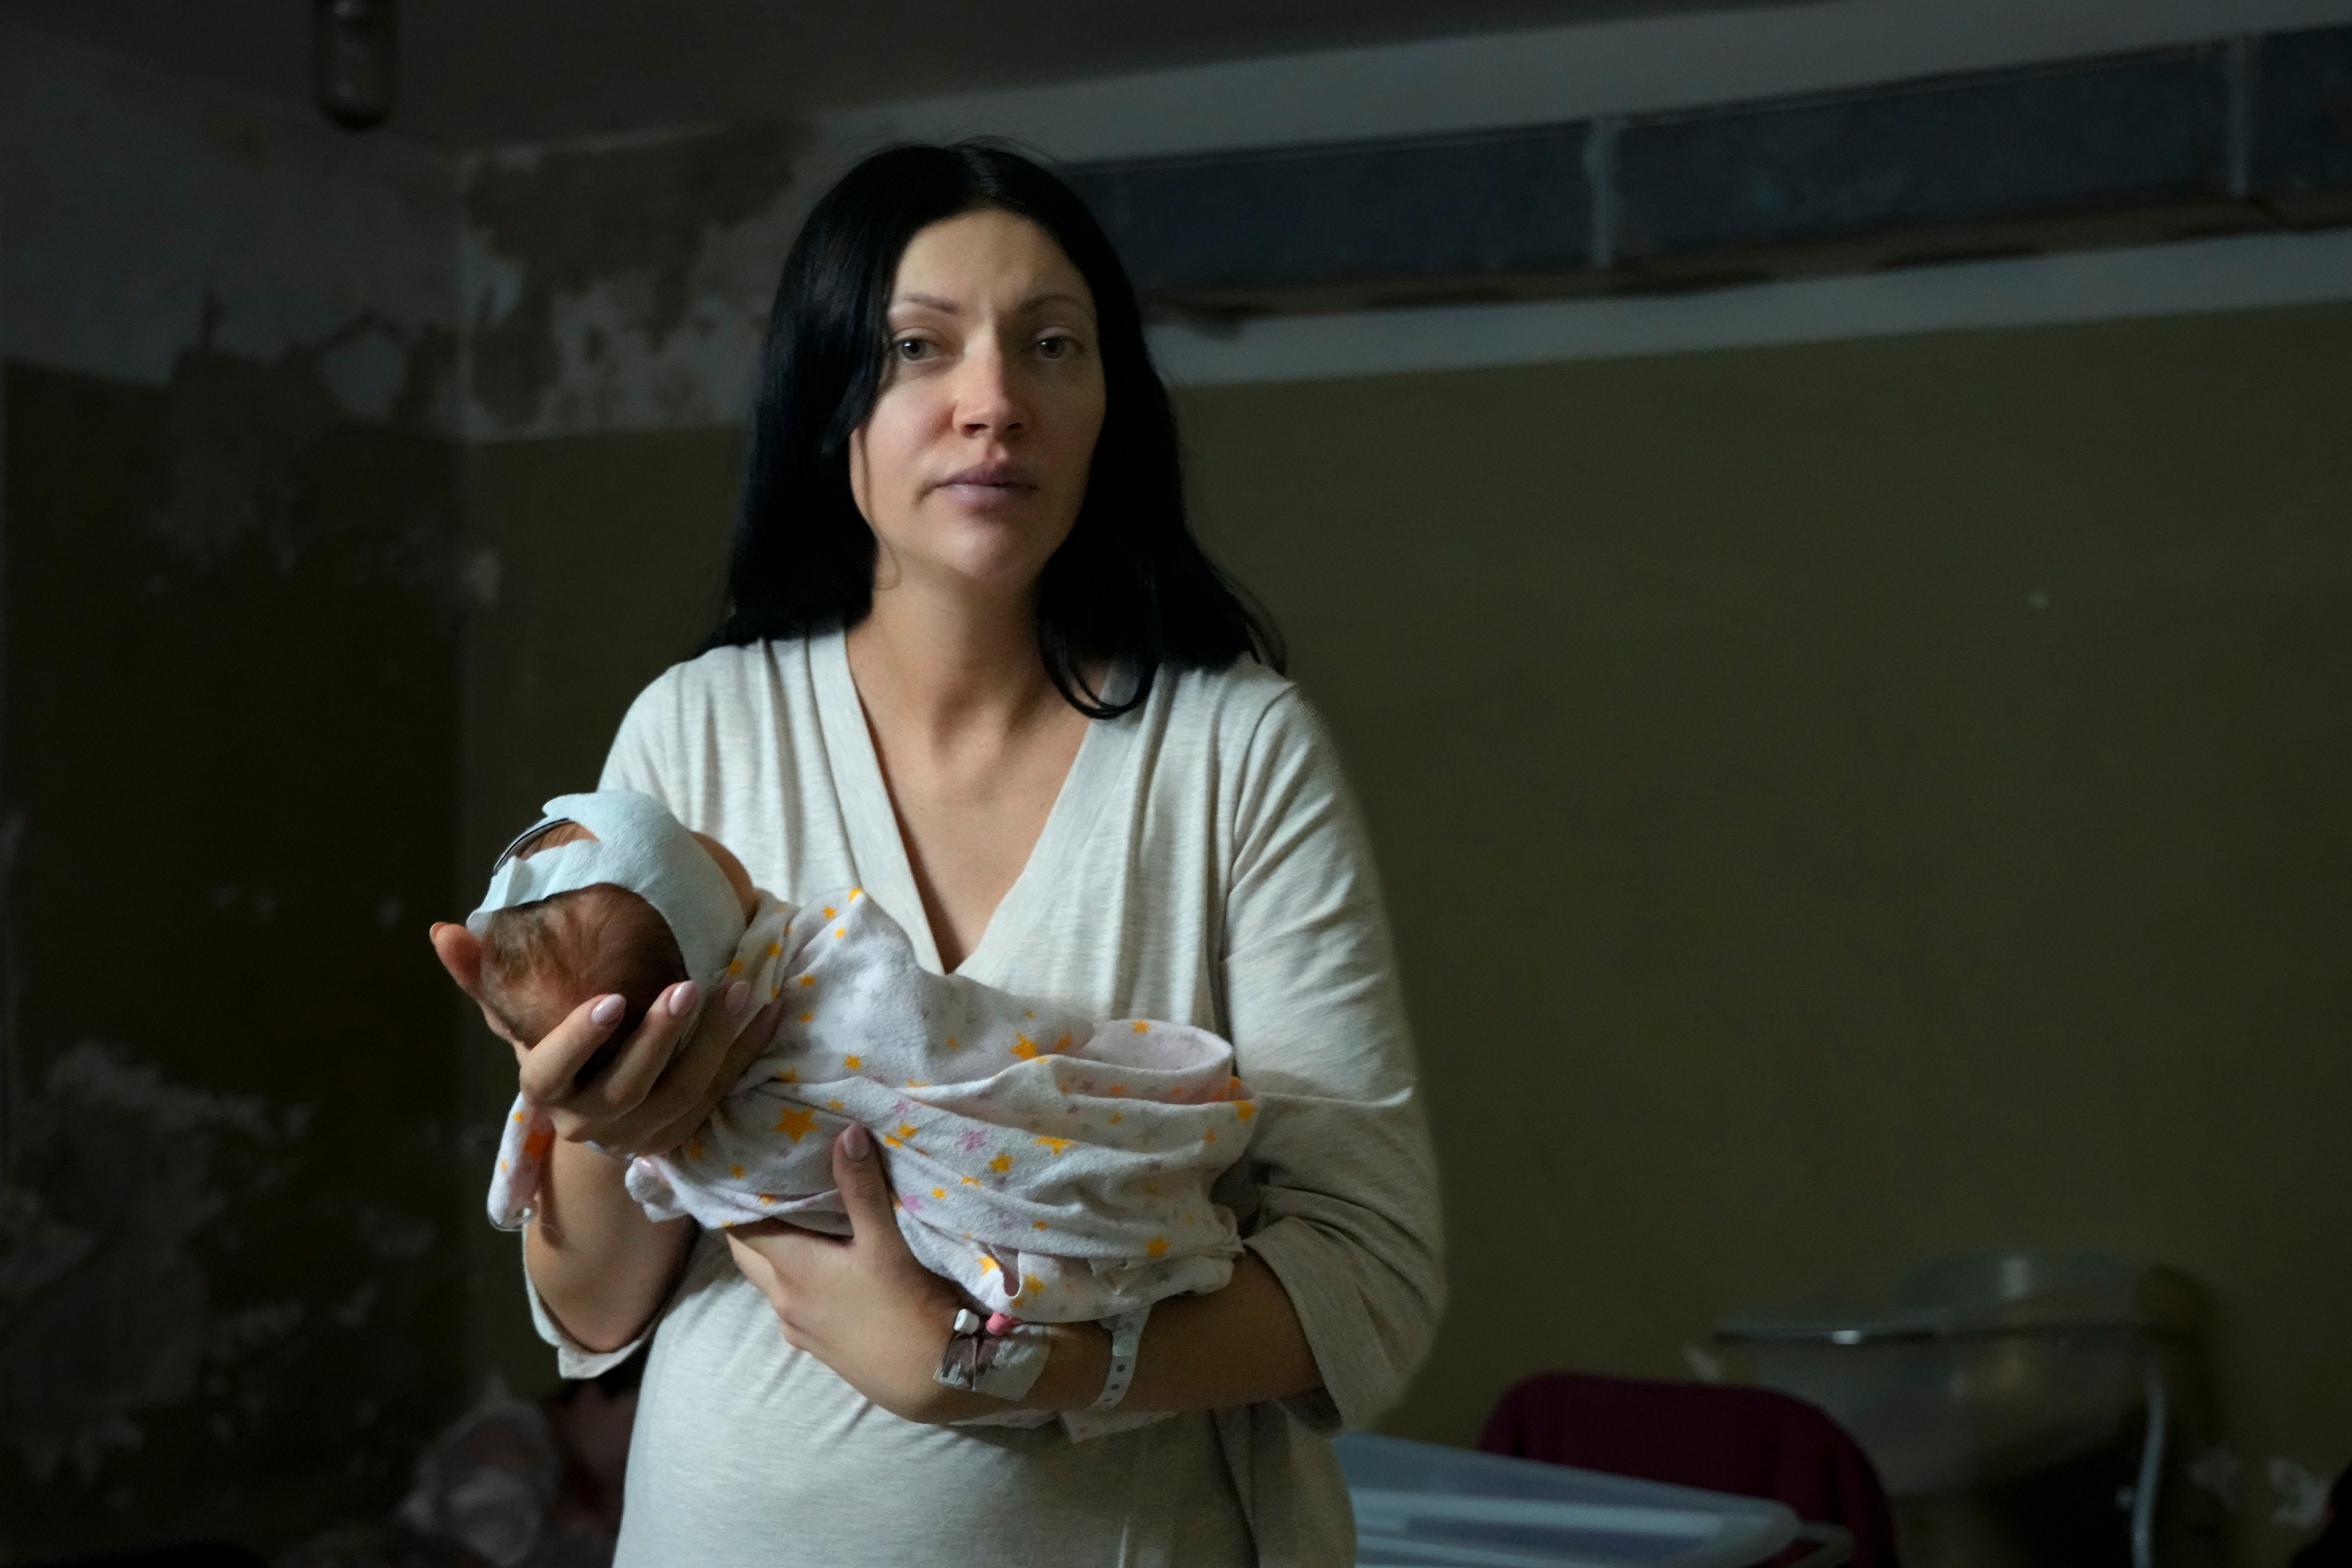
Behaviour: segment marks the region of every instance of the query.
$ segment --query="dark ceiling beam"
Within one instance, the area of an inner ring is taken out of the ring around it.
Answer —
[[[2336,27],[1752,103],[1496,132],[1082,165],[1071,172],[1125,256],[1145,297],[1164,310],[1213,316],[1669,289],[2352,220],[2352,27]]]

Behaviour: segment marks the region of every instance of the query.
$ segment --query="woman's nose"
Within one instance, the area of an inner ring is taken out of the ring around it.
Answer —
[[[993,433],[1003,435],[1024,428],[1029,416],[1013,383],[1013,368],[1004,353],[991,349],[969,354],[961,367],[956,413],[959,430],[969,435]]]

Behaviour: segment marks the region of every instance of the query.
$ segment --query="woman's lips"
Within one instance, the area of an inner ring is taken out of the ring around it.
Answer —
[[[936,486],[970,504],[986,507],[1003,506],[1025,500],[1038,489],[1035,478],[1025,466],[1008,459],[980,463],[949,475]]]

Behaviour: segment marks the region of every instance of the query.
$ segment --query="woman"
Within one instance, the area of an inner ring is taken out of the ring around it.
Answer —
[[[1262,1110],[1250,1155],[1218,1188],[1248,1237],[1228,1288],[1153,1311],[1122,1408],[1181,1415],[1080,1445],[1045,1428],[950,1426],[1006,1406],[935,1381],[957,1297],[913,1261],[895,1225],[873,1141],[853,1126],[834,1153],[856,1235],[845,1242],[775,1225],[709,1236],[646,1220],[622,1191],[620,1152],[674,1147],[764,1043],[773,1021],[731,985],[690,1040],[691,984],[667,994],[603,1075],[573,1087],[619,1009],[595,999],[520,1059],[521,1087],[562,1132],[526,1252],[536,1314],[569,1376],[593,1375],[654,1334],[629,1470],[622,1564],[1349,1563],[1346,1497],[1325,1436],[1391,1402],[1427,1346],[1440,1298],[1434,1181],[1378,889],[1328,738],[1291,687],[1260,662],[1268,639],[1185,530],[1172,414],[1150,363],[1133,293],[1102,233],[1067,187],[1013,153],[971,144],[885,152],[856,168],[815,207],[785,265],[765,361],[726,624],[704,656],[667,672],[635,702],[614,743],[603,783],[645,790],[728,846],[783,899],[856,883],[901,921],[926,963],[1095,1015],[1184,1019],[1230,1037]],[[1060,1325],[1028,1408],[1084,1409],[1105,1388],[1110,1342],[1099,1324]],[[462,927],[438,927],[436,945],[469,990],[478,956]]]

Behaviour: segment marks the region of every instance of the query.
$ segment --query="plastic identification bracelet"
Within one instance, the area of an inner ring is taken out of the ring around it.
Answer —
[[[1149,1306],[1105,1321],[1112,1337],[1109,1363],[1101,1393],[1088,1408],[1090,1413],[1102,1414],[1116,1408],[1126,1395],[1133,1377],[1140,1337],[1150,1314]]]

